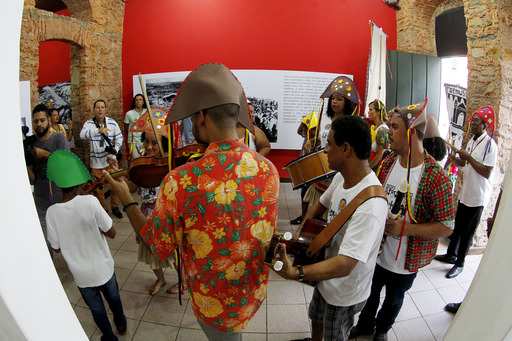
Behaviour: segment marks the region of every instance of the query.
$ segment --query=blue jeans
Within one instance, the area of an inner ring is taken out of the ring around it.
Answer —
[[[115,272],[112,277],[105,284],[95,287],[79,288],[79,289],[84,300],[90,309],[94,320],[96,324],[102,333],[101,341],[116,341],[118,340],[117,336],[113,333],[102,298],[101,294],[102,292],[113,314],[116,327],[126,330],[127,322],[123,310],[122,303],[120,297]]]
[[[376,264],[375,272],[373,276],[370,296],[367,300],[366,304],[359,317],[358,323],[358,327],[363,330],[373,330],[374,325],[377,333],[387,333],[394,323],[401,309],[406,291],[411,288],[416,277],[417,273],[405,274],[397,274],[389,271]],[[383,286],[386,286],[386,295],[380,311],[377,313],[380,301],[380,293]]]

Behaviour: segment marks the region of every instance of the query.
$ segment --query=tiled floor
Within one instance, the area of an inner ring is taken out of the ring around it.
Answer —
[[[128,319],[128,335],[119,337],[121,341],[136,340],[140,341],[177,340],[207,340],[194,317],[188,298],[184,298],[181,306],[176,295],[166,294],[164,289],[154,296],[149,296],[148,289],[155,280],[155,276],[148,266],[137,262],[137,245],[128,218],[119,219],[113,218],[117,234],[116,238],[108,241],[115,261],[115,267],[125,312]],[[406,295],[404,304],[393,328],[389,333],[389,340],[410,341],[420,341],[441,340],[452,320],[453,316],[443,310],[445,304],[463,300],[481,260],[481,255],[467,256],[465,270],[456,279],[446,279],[444,275],[450,267],[436,261],[420,271],[412,287]],[[310,325],[307,315],[307,309],[312,293],[312,288],[297,282],[283,280],[271,271],[270,281],[266,301],[249,324],[243,336],[244,340],[288,340],[310,336]],[[89,310],[85,304],[61,255],[55,255],[54,260],[57,270],[69,299],[86,333],[91,340],[100,340],[101,334],[94,323]],[[282,183],[280,189],[279,200],[278,231],[293,231],[289,221],[300,214],[300,191],[293,191],[290,184]],[[176,272],[168,269],[165,274],[168,285],[175,283],[177,279]],[[444,253],[446,246],[441,244],[439,253]],[[358,340],[372,340],[369,336]]]

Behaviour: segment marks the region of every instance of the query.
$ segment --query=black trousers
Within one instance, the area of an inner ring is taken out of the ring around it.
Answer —
[[[479,224],[483,210],[483,206],[473,207],[466,206],[459,201],[455,221],[454,231],[450,237],[450,243],[447,250],[447,254],[457,258],[455,264],[457,266],[463,266],[465,258],[472,243],[474,233]]]
[[[373,276],[370,296],[367,300],[366,304],[359,317],[358,323],[358,327],[364,330],[371,330],[375,326],[376,332],[381,333],[387,333],[394,323],[401,309],[406,291],[411,288],[416,277],[417,273],[405,274],[397,274],[389,271],[376,264],[375,272]],[[383,286],[386,286],[386,295],[380,311],[377,313],[380,301],[380,293]]]

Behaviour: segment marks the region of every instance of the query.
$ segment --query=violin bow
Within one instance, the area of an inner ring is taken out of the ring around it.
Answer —
[[[148,113],[148,115],[150,119],[151,126],[157,140],[159,148],[159,152],[162,157],[164,156],[163,151],[162,142],[161,144],[161,139],[158,134],[155,127],[154,118],[149,101],[147,95],[147,93],[145,88],[143,79],[141,74],[139,72],[139,80],[145,102],[147,107]]]

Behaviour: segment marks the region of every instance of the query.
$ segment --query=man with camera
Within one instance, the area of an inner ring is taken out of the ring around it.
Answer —
[[[116,121],[112,118],[106,117],[106,104],[104,100],[100,99],[94,103],[93,107],[95,116],[85,122],[80,133],[80,138],[85,139],[90,141],[90,159],[91,175],[96,179],[102,179],[102,171],[111,168],[107,161],[107,157],[116,157],[119,153],[123,140],[122,133]],[[111,204],[112,214],[118,218],[122,218],[121,212],[119,211],[117,197],[114,193],[111,193]],[[108,212],[108,206],[106,202],[103,188],[100,186],[94,191],[94,195],[98,198],[103,208]]]
[[[50,128],[50,116],[48,108],[43,104],[39,104],[32,111],[33,128],[35,138],[29,136],[25,144],[27,169],[30,183],[34,186],[34,199],[38,215],[45,239],[47,240],[46,215],[47,210],[52,204],[62,201],[62,193],[60,188],[56,186],[53,182],[49,182],[46,174],[47,162],[49,155],[54,151],[58,149],[65,149],[69,150],[68,142],[64,134],[54,133]],[[47,242],[51,254],[51,248]]]

